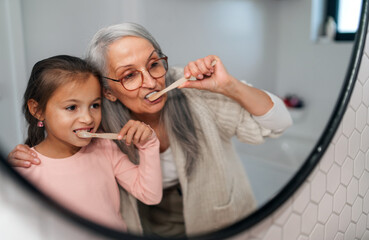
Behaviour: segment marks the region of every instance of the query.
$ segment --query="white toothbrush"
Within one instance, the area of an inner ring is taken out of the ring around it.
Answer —
[[[148,99],[148,100],[153,101],[157,99],[161,96],[167,92],[176,88],[181,85],[185,82],[189,80],[193,81],[198,79],[192,76],[188,79],[184,78],[184,77],[176,81],[170,85],[166,88],[149,96]],[[216,60],[214,60],[211,64],[211,66],[214,66],[216,64]]]
[[[77,135],[82,138],[97,138],[114,139],[118,139],[118,134],[116,133],[94,133],[82,131],[78,132],[77,131]]]

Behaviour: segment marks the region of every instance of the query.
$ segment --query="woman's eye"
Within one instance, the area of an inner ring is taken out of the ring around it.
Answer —
[[[159,65],[158,61],[154,61],[156,62],[151,63],[150,68],[151,69],[157,67]]]
[[[124,76],[123,79],[124,81],[131,80],[133,77],[134,79],[137,74],[137,72],[133,72],[131,73],[130,73]]]
[[[73,111],[77,108],[75,107],[77,106],[74,105],[66,107],[66,110]]]

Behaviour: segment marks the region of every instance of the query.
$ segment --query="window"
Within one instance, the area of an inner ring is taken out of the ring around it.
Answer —
[[[327,0],[327,17],[326,22],[333,20],[335,24],[336,33],[335,34],[335,40],[340,41],[347,41],[354,40],[356,32],[357,31],[360,17],[363,0]]]

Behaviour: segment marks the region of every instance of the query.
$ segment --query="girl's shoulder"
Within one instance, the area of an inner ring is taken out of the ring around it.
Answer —
[[[116,145],[113,141],[114,140],[98,138],[93,138],[88,146],[86,146],[86,149],[89,150],[93,150],[97,151],[98,150],[103,151],[115,149]]]

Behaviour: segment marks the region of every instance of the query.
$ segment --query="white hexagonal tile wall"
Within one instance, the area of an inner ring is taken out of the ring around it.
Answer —
[[[361,67],[355,87],[346,112],[325,154],[317,166],[294,196],[288,201],[270,217],[265,220],[268,224],[264,226],[265,235],[255,239],[281,239],[314,240],[318,239],[337,240],[369,239],[369,109],[369,57],[369,38],[367,38]],[[249,236],[247,231],[243,236]],[[272,238],[274,233],[277,238]],[[264,230],[259,227],[258,231]]]

